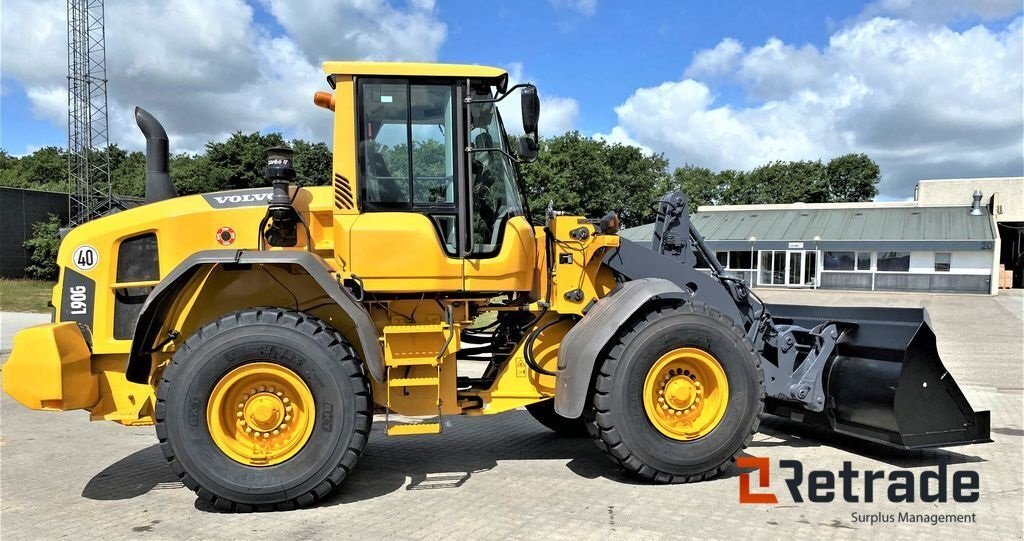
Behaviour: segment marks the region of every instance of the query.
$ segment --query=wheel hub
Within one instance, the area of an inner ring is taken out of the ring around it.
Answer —
[[[687,377],[677,376],[672,378],[664,385],[666,401],[671,409],[678,411],[684,411],[690,409],[696,402],[700,393],[699,383],[692,380]]]
[[[207,414],[209,430],[214,443],[228,456],[238,462],[252,466],[273,465],[289,459],[300,451],[312,433],[315,411],[312,394],[305,382],[289,369],[276,363],[256,362],[237,367],[221,378],[210,395]]]
[[[274,388],[270,387],[268,392],[258,393],[248,397],[243,396],[245,402],[239,404],[239,409],[242,413],[240,423],[243,427],[248,426],[252,427],[254,431],[263,432],[268,432],[285,428],[284,422],[286,415],[286,406],[282,399],[284,395],[282,391],[278,391],[274,394]]]
[[[728,383],[724,370],[716,359],[708,353],[697,348],[685,347],[670,351],[657,360],[651,368],[644,384],[644,407],[649,420],[658,431],[672,439],[686,441],[706,436],[723,420],[728,399]]]

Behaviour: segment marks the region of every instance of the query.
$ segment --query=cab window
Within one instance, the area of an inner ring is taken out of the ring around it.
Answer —
[[[367,211],[416,211],[431,217],[447,253],[454,254],[457,246],[453,99],[453,90],[451,84],[421,84],[402,79],[364,79],[359,84],[360,100],[359,152],[361,181],[361,198]]]
[[[470,138],[473,148],[470,158],[473,177],[473,241],[472,254],[477,257],[486,257],[494,254],[499,250],[505,222],[512,216],[525,214],[517,186],[514,166],[507,155],[510,151],[504,129],[496,105],[490,102],[470,103]],[[491,91],[485,87],[478,87],[472,91],[475,98],[491,98]]]

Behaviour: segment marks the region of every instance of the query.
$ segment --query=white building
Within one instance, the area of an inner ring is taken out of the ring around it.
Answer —
[[[955,292],[997,294],[1001,259],[1008,269],[1019,268],[1021,255],[1021,229],[1008,229],[1014,222],[1010,222],[1002,233],[1015,235],[1012,250],[1003,250],[996,213],[1022,220],[1016,213],[1024,210],[1024,178],[947,181],[923,181],[917,193],[922,200],[910,202],[711,206],[701,206],[691,219],[723,266],[754,287],[779,287],[857,290]],[[649,243],[654,224],[623,230],[623,238]],[[983,191],[981,197],[972,197],[977,190]],[[1010,194],[1012,203],[1001,194]]]

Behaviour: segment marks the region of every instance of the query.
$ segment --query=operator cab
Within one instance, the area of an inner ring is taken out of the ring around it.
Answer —
[[[415,267],[435,269],[438,281],[426,290],[476,289],[467,282],[485,260],[502,257],[506,243],[521,254],[503,254],[519,263],[535,260],[535,243],[523,241],[524,233],[532,236],[516,165],[536,158],[539,100],[532,84],[507,88],[508,75],[504,71],[487,67],[427,64],[327,63],[328,79],[336,91],[334,96],[315,98],[316,104],[335,109],[335,190],[353,194],[340,200],[339,209],[365,217],[338,225],[348,235],[373,235],[369,227],[380,228],[383,216],[400,215],[386,221],[390,242],[414,250],[420,261]],[[379,257],[364,260],[354,252],[346,262],[372,291],[375,284],[385,290],[393,288],[376,278],[396,284],[410,258]],[[512,150],[497,105],[516,89],[522,89],[523,124],[527,131],[517,151]],[[352,117],[338,108],[350,92],[353,105]],[[530,280],[520,280],[514,289],[528,290]],[[435,240],[427,248],[426,232]],[[345,160],[348,148],[355,150]]]

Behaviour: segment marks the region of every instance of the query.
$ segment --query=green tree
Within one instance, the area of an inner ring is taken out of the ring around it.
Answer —
[[[210,175],[208,161],[206,155],[194,155],[186,153],[181,153],[171,157],[169,167],[171,178],[179,195],[187,195],[217,191],[225,188],[221,185]]]
[[[870,201],[878,194],[877,185],[880,179],[880,168],[874,161],[865,154],[851,154],[832,158],[825,167],[824,175],[828,193],[828,202],[859,202]]]
[[[261,134],[257,132],[244,135],[241,131],[234,133],[224,142],[209,142],[206,146],[205,158],[207,163],[210,185],[220,190],[249,188],[267,185],[265,177],[266,159],[266,148],[284,145],[285,141],[280,133]]]
[[[56,260],[60,242],[59,230],[61,226],[59,219],[51,213],[46,221],[37,222],[32,225],[32,237],[22,244],[29,253],[29,264],[25,269],[26,274],[31,278],[53,281],[57,279],[58,271]]]
[[[628,227],[645,223],[654,218],[650,204],[662,195],[669,186],[669,175],[667,171],[667,160],[661,155],[646,155],[640,148],[605,142],[585,137],[576,131],[541,140],[538,161],[520,167],[527,195],[535,209],[545,208],[550,202],[557,209],[596,218],[610,211],[618,212],[624,226]]]
[[[672,177],[672,188],[682,191],[687,195],[689,203],[689,211],[694,212],[700,205],[712,205],[720,203],[723,198],[725,188],[729,186],[732,177],[726,178],[725,174],[729,174],[733,172],[725,172],[715,173],[707,168],[687,164],[674,170]]]
[[[292,140],[291,145],[294,151],[293,164],[297,173],[296,185],[303,186],[328,185],[332,180],[332,154],[328,146],[324,143],[311,143],[300,139]]]
[[[111,180],[113,193],[119,195],[143,197],[145,187],[145,155],[141,152],[128,152],[121,151],[123,155],[111,160]],[[113,151],[110,156],[116,156]]]

